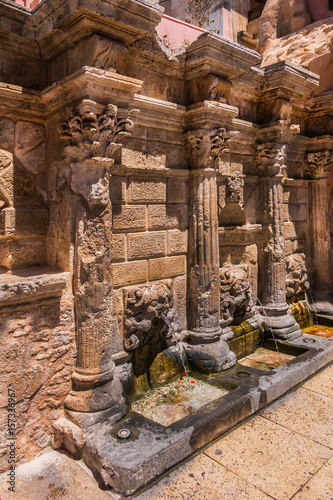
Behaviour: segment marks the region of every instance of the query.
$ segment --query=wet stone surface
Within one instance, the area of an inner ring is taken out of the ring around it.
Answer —
[[[265,371],[269,371],[274,369],[282,365],[295,358],[295,356],[278,352],[273,351],[263,348],[258,348],[254,353],[238,361],[240,365],[247,366]]]
[[[333,337],[333,327],[326,326],[320,325],[313,325],[303,330],[303,333],[314,335],[326,338],[330,338]]]
[[[132,403],[132,410],[143,415],[147,418],[163,425],[168,426],[177,421],[196,411],[207,404],[225,395],[230,392],[225,389],[215,387],[195,378],[191,377],[188,379],[185,377],[179,380],[175,380],[161,387],[152,390],[143,397]]]

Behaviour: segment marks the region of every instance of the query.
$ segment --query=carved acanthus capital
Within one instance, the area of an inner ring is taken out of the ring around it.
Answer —
[[[192,168],[197,169],[218,169],[219,164],[219,160],[222,154],[230,152],[230,147],[229,145],[231,137],[231,133],[224,128],[220,128],[218,129],[213,129],[209,130],[201,129],[188,132],[187,137],[188,150]]]
[[[138,110],[131,110],[119,109],[114,104],[102,105],[85,98],[75,110],[69,111],[66,119],[60,123],[58,130],[60,134],[60,138],[66,145],[64,149],[64,153],[66,158],[73,162],[81,161],[91,157],[113,158],[115,153],[121,146],[119,139],[123,136],[129,136],[134,125],[133,119]]]
[[[286,168],[286,157],[287,157],[285,144],[279,144],[270,142],[270,143],[259,144],[257,145],[255,162],[259,175],[272,177],[277,176],[282,176]]]
[[[322,150],[324,151],[310,152],[306,153],[306,168],[305,172],[307,177],[311,179],[317,179],[326,178],[326,177],[333,162],[333,158],[332,151],[328,150]]]

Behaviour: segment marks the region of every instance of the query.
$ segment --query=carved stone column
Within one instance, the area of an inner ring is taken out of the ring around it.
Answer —
[[[197,130],[187,134],[191,164],[191,216],[189,230],[189,299],[188,303],[189,331],[187,339],[186,351],[191,363],[202,370],[211,371],[220,371],[235,365],[236,355],[230,351],[228,346],[221,336],[221,330],[219,322],[220,295],[219,290],[219,260],[218,227],[217,176],[218,157],[226,149],[224,128],[213,130]]]
[[[261,199],[263,214],[262,218],[264,243],[263,258],[263,270],[261,278],[262,285],[261,296],[264,308],[266,329],[270,335],[284,339],[298,338],[302,334],[299,326],[292,316],[288,314],[288,305],[286,301],[286,276],[285,251],[283,200],[283,184],[286,155],[286,145],[279,143],[265,143],[257,146],[257,165],[261,178]]]
[[[122,145],[117,143],[120,136],[128,133],[134,123],[128,118],[119,118],[118,108],[111,104],[104,106],[90,100],[83,100],[77,110],[76,114],[72,113],[59,127],[61,139],[68,144],[64,149],[65,158],[70,170],[70,186],[76,208],[77,219],[76,224],[73,290],[74,296],[77,348],[76,368],[72,378],[73,387],[65,402],[67,409],[77,412],[97,412],[107,409],[109,418],[116,420],[122,417],[126,410],[121,383],[114,376],[115,365],[112,359],[111,345],[112,327],[111,317],[113,294],[111,267],[112,206],[109,196],[110,167],[115,163],[112,157]]]
[[[307,153],[307,164],[306,173],[309,180],[310,223],[311,231],[311,266],[313,287],[317,290],[326,290],[330,285],[330,235],[328,209],[329,204],[327,180],[328,171],[332,160],[332,153],[328,150],[323,151],[313,152]]]

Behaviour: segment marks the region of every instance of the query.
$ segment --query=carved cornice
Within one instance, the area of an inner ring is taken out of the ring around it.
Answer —
[[[326,178],[328,174],[330,168],[333,163],[333,155],[331,150],[326,149],[321,151],[313,152],[306,152],[306,165],[305,174],[307,178],[312,179],[317,179]]]
[[[112,104],[104,105],[99,104],[92,100],[84,99],[80,104],[75,111],[69,111],[66,119],[60,123],[58,130],[60,135],[60,140],[65,143],[64,152],[65,158],[73,162],[81,161],[86,159],[95,157],[104,158],[113,158],[115,153],[121,146],[119,140],[121,137],[130,135],[134,124],[133,119],[137,112],[135,109],[129,111],[125,109],[121,109]]]
[[[202,129],[187,132],[187,142],[188,150],[191,166],[194,169],[213,169],[217,170],[219,166],[219,159],[223,153],[230,153],[230,148],[229,144],[231,137],[231,133],[224,128],[217,129],[212,129],[208,130]]]

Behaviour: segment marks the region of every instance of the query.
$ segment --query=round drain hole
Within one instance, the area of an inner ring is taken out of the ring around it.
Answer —
[[[239,378],[246,378],[250,377],[250,373],[245,371],[240,371],[236,373],[236,376]]]
[[[124,440],[128,439],[131,435],[132,434],[130,430],[125,428],[118,431],[117,436],[118,438]]]
[[[302,338],[303,342],[308,343],[312,343],[316,342],[316,340],[311,338],[303,338],[303,340]]]

